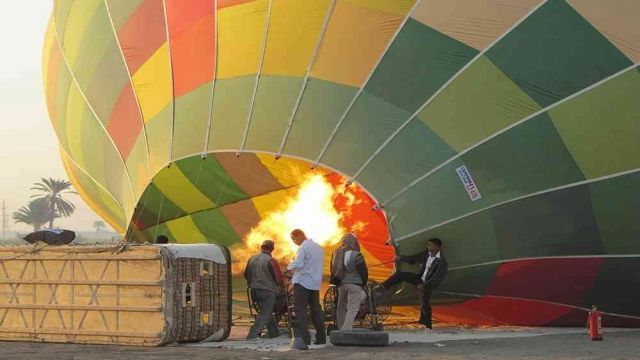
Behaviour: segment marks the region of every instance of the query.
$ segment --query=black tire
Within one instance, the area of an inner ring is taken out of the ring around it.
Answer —
[[[387,346],[389,342],[389,337],[388,333],[379,331],[359,331],[355,330],[349,331],[335,330],[330,333],[330,340],[333,345],[340,346]]]

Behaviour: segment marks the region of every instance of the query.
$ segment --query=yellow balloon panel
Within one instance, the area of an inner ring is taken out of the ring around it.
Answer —
[[[389,41],[402,21],[402,17],[394,14],[385,13],[338,1],[336,4],[322,44],[312,71],[313,77],[346,85],[359,86],[363,83],[382,54]]]
[[[277,0],[272,2],[272,9],[267,40],[267,46],[262,70],[262,74],[284,75],[291,76],[304,76],[311,60],[319,38],[324,20],[329,9],[330,1],[326,0],[314,1],[286,0]]]
[[[155,52],[132,76],[132,80],[145,121],[145,123],[149,121],[164,109],[172,100],[172,87],[170,58],[168,44],[166,43],[159,48]]]
[[[257,72],[262,49],[268,5],[268,0],[260,0],[218,10],[218,41],[219,41],[217,78],[221,79],[253,74]]]

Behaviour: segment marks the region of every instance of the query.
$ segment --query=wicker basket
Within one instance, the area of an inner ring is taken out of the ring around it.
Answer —
[[[221,341],[228,337],[231,326],[231,276],[229,251],[222,245],[89,245],[51,246],[40,243],[35,245],[0,247],[0,340],[35,341],[138,345],[153,346],[176,342]]]

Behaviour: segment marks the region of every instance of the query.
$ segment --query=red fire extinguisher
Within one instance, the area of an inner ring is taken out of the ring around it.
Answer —
[[[601,326],[602,312],[598,311],[595,305],[593,305],[591,310],[589,313],[587,321],[587,328],[589,332],[589,335],[592,341],[602,341],[603,339],[601,330]]]

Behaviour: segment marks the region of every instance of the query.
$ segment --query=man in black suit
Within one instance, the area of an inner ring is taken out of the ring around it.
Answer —
[[[428,239],[426,251],[412,256],[395,258],[397,260],[409,263],[414,263],[421,262],[421,267],[419,273],[405,272],[397,272],[381,284],[386,290],[395,284],[405,281],[418,286],[421,293],[421,313],[419,323],[423,325],[428,329],[432,329],[432,311],[430,301],[432,291],[436,289],[445,277],[448,269],[448,265],[446,260],[440,251],[443,242],[437,238]]]

